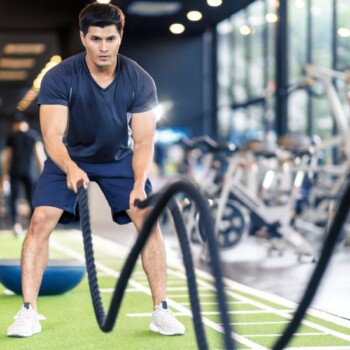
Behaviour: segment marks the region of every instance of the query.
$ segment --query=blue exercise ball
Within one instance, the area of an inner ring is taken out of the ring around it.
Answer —
[[[77,286],[83,279],[86,273],[86,265],[78,261],[64,260],[49,260],[48,265],[44,273],[41,286],[39,291],[39,295],[57,295],[65,293]],[[0,282],[8,289],[16,294],[22,294],[21,271],[20,261],[11,259],[0,259]]]

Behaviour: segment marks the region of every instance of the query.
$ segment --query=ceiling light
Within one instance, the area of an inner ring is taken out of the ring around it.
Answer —
[[[216,7],[222,5],[222,0],[207,0],[207,4],[212,7]]]
[[[182,34],[185,30],[185,29],[184,25],[183,25],[179,23],[175,23],[171,25],[169,29],[170,29],[170,31],[174,34]]]
[[[171,15],[176,13],[180,10],[182,6],[180,2],[173,1],[167,2],[162,1],[158,2],[148,1],[135,1],[127,8],[127,12],[130,14],[144,16],[156,16]]]
[[[187,18],[191,21],[198,21],[202,19],[202,13],[198,11],[191,11],[187,13]]]
[[[5,81],[15,81],[24,80],[27,78],[28,74],[28,72],[24,70],[14,70],[16,71],[10,70],[0,70],[0,80]]]
[[[33,67],[35,63],[35,60],[31,58],[24,59],[20,58],[0,58],[0,68],[15,69],[29,69]]]
[[[26,43],[21,44],[9,43],[4,46],[3,51],[4,53],[9,55],[18,54],[40,54],[44,52],[45,48],[45,44],[41,43]]]
[[[348,28],[347,28],[341,27],[343,28],[338,28],[337,33],[340,37],[350,37],[350,29]]]
[[[96,0],[98,3],[107,4],[111,2],[111,0]]]

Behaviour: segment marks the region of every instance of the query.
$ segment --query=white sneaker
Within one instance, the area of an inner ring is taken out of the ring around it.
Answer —
[[[151,331],[159,333],[163,335],[183,335],[185,332],[185,328],[183,324],[179,322],[167,307],[167,303],[164,301],[155,307],[155,311],[153,312],[152,321],[149,326]]]
[[[15,317],[14,316],[15,322],[10,325],[7,331],[7,336],[12,337],[29,337],[35,334],[40,333],[42,329],[38,316],[37,312],[32,308],[30,304],[25,303],[25,304]]]

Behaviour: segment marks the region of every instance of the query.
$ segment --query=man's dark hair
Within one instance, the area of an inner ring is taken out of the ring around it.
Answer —
[[[83,32],[84,36],[86,35],[90,26],[103,27],[111,25],[116,25],[118,32],[122,36],[125,22],[125,18],[124,14],[121,9],[117,6],[112,4],[103,4],[95,2],[88,5],[80,12],[79,17],[79,22],[80,30]]]

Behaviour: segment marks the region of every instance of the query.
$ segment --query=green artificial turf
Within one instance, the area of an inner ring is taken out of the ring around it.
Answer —
[[[167,337],[152,333],[148,328],[151,318],[151,297],[147,295],[148,283],[139,263],[132,276],[119,313],[115,327],[110,333],[103,333],[99,328],[95,319],[86,278],[74,289],[63,295],[39,297],[39,312],[46,316],[48,320],[42,321],[43,332],[30,338],[23,339],[6,337],[6,329],[21,306],[22,301],[20,296],[7,294],[0,283],[0,350],[65,350],[84,349],[108,350],[112,349],[131,350],[189,350],[198,348],[192,321],[188,315],[180,314],[177,318],[185,324],[187,332],[184,336]],[[229,311],[237,341],[235,348],[241,350],[266,348],[271,349],[277,338],[283,331],[293,312],[293,308],[288,307],[276,299],[265,297],[251,289],[249,291],[228,285],[226,286]],[[303,349],[310,347],[323,347],[328,350],[336,350],[338,346],[350,347],[350,328],[345,324],[341,325],[319,317],[309,315],[305,318],[309,323],[304,323],[288,346]],[[116,277],[110,275],[122,268],[127,251],[114,243],[96,239],[95,246],[95,257],[99,264],[99,284],[106,312],[109,306],[111,294],[116,283]],[[221,321],[217,311],[215,291],[211,277],[200,273],[197,277],[198,288],[203,296],[200,296],[203,319],[206,325],[205,330],[210,349],[224,350],[222,334],[217,330]],[[82,258],[83,251],[80,234],[76,231],[58,231],[53,234],[53,243],[50,247],[50,258],[61,259],[72,259],[73,255]],[[168,293],[175,313],[184,308],[190,311],[187,283],[181,266],[170,266],[168,270]],[[12,236],[10,232],[0,231],[0,259],[19,258],[22,241]]]

